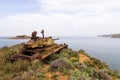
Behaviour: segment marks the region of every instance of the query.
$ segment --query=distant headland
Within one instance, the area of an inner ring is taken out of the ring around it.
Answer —
[[[30,37],[31,36],[23,35],[20,35],[13,37],[7,39],[29,39]]]
[[[120,33],[116,34],[109,34],[105,35],[107,34],[102,35],[98,35],[98,37],[105,37],[116,38],[120,38]]]

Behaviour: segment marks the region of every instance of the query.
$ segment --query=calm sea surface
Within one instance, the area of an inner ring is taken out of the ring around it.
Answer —
[[[120,38],[111,38],[95,37],[61,37],[60,40],[56,41],[58,43],[65,43],[69,45],[69,48],[71,48],[75,50],[79,50],[82,49],[86,51],[87,53],[93,57],[95,57],[101,60],[102,61],[106,62],[110,67],[110,68],[114,70],[119,70],[120,72]],[[16,40],[4,39],[0,38],[0,47],[8,46],[12,46],[12,45],[28,41],[29,40]]]

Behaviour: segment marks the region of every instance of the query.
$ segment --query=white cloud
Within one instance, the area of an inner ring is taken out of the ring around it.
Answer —
[[[92,12],[96,12],[96,11],[101,5],[104,1],[105,0],[41,0],[40,2],[42,6],[44,9],[43,11],[46,12],[46,13],[51,11],[52,12],[61,12],[66,13],[64,12],[71,13],[85,13]]]
[[[91,15],[89,14],[94,15],[99,15],[103,13],[111,14],[115,14],[119,12],[117,11],[120,11],[120,7],[119,3],[120,5],[120,0],[39,0],[39,2],[40,2],[43,9],[42,11],[47,14],[48,12],[48,14],[51,13],[61,13],[66,14],[64,13],[69,14],[73,14],[71,13],[76,14],[78,14],[89,15],[87,14]]]
[[[117,15],[115,15],[119,13],[117,11],[113,12],[108,12],[114,8],[119,9],[120,7],[118,4],[120,4],[120,1],[118,0],[40,0],[38,1],[40,4],[40,13],[34,14],[23,14],[15,15],[0,19],[0,35],[17,35],[21,33],[22,34],[29,34],[29,36],[32,31],[36,30],[40,32],[41,29],[45,29],[47,35],[51,35],[56,36],[56,35],[61,36],[85,36],[101,34],[106,33],[118,33],[120,29],[119,27],[120,23],[120,16]],[[40,33],[39,34],[40,36]]]

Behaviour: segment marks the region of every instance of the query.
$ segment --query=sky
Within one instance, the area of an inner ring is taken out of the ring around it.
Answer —
[[[120,0],[0,0],[0,36],[8,36],[23,35],[23,34],[27,35],[31,35],[31,32],[36,31],[38,32],[38,35],[42,35],[40,33],[43,28],[45,31],[45,35],[48,36],[94,36],[102,34],[109,34],[116,33],[120,33]]]

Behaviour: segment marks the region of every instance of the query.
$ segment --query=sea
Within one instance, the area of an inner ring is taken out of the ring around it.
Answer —
[[[91,56],[96,58],[109,65],[109,66],[112,70],[116,70],[120,71],[120,38],[116,38],[100,37],[59,37],[60,39],[54,42],[59,43],[65,44],[64,43],[68,44],[68,47],[74,50],[78,51],[82,49],[83,50]],[[0,37],[0,48],[7,46],[10,46],[21,43],[29,41],[27,40],[29,39],[18,39],[20,40],[16,39],[17,40],[13,39],[6,39],[2,37]]]

